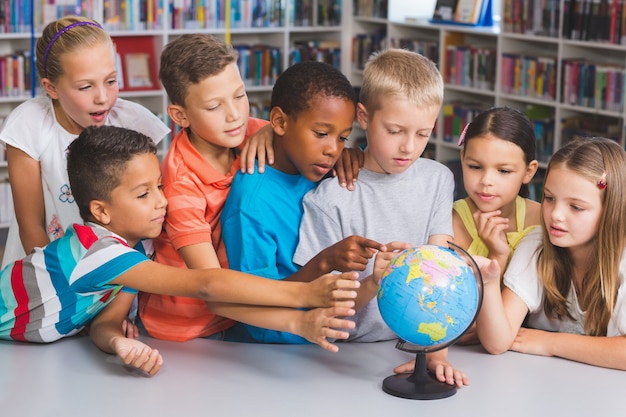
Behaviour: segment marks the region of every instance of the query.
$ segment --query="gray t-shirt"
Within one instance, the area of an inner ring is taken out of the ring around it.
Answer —
[[[299,233],[299,242],[293,259],[296,264],[303,265],[322,250],[351,235],[360,235],[384,244],[394,241],[408,242],[415,245],[426,244],[430,235],[453,235],[452,222],[452,211],[454,180],[451,171],[439,162],[424,158],[420,158],[402,174],[380,174],[365,169],[361,170],[353,192],[340,187],[337,180],[333,178],[324,181],[306,195],[303,200],[304,212]],[[387,327],[379,313],[375,298],[353,316],[357,326],[350,333],[349,341],[370,342],[395,339],[393,332]],[[360,279],[372,274],[374,261],[372,257],[365,271],[360,273]]]

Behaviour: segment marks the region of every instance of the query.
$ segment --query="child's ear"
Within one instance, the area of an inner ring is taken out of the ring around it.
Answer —
[[[275,134],[282,136],[285,134],[287,120],[287,116],[280,107],[276,106],[271,109],[270,114],[269,120],[271,124]]]
[[[111,220],[107,208],[107,203],[103,201],[99,200],[91,200],[89,204],[90,210],[91,215],[97,223],[104,225],[108,225]]]
[[[58,99],[58,93],[57,93],[55,85],[47,78],[43,78],[41,81],[44,90],[49,97],[53,99]]]
[[[356,118],[359,125],[361,129],[366,130],[367,130],[368,120],[368,114],[367,110],[361,102],[357,103],[356,114]]]
[[[538,169],[538,162],[537,160],[533,160],[528,164],[526,172],[523,179],[523,184],[529,184],[532,179],[537,171]]]
[[[167,112],[170,117],[175,123],[183,128],[187,128],[189,126],[189,122],[186,116],[186,111],[182,106],[178,105],[170,104],[167,108]]]

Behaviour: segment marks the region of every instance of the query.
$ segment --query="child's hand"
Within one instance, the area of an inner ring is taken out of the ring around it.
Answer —
[[[240,158],[240,169],[242,173],[246,173],[253,174],[255,159],[258,159],[258,172],[263,174],[266,162],[271,166],[274,162],[273,137],[273,131],[272,126],[269,124],[259,130],[246,141],[241,151]]]
[[[447,360],[447,349],[427,354],[427,367],[430,372],[432,372],[439,381],[444,382],[450,385],[455,385],[460,388],[469,385],[469,379],[463,372],[454,368]],[[415,360],[412,360],[396,367],[392,370],[396,373],[410,373],[414,372],[415,366]]]
[[[342,272],[349,271],[364,271],[369,261],[377,252],[386,250],[384,245],[373,240],[356,235],[352,235],[323,250],[320,254],[325,264],[322,268],[325,271],[338,271]]]
[[[480,256],[473,256],[473,260],[474,259],[481,273],[484,288],[485,286],[492,285],[496,285],[500,288],[500,283],[501,271],[500,264],[495,260],[487,258]]]
[[[306,284],[310,287],[306,293],[310,302],[304,307],[337,307],[352,308],[354,305],[354,300],[357,295],[356,289],[360,287],[360,283],[356,272],[347,272],[339,274],[329,273]]]
[[[347,339],[350,333],[335,329],[351,329],[355,327],[354,321],[340,318],[341,317],[351,316],[355,314],[354,309],[339,307],[333,307],[331,308],[319,308],[302,312],[302,319],[296,324],[297,328],[295,333],[331,352],[336,352],[340,349],[336,345],[328,341],[327,338],[334,339]]]
[[[376,255],[374,266],[373,274],[377,284],[380,286],[382,275],[388,264],[398,253],[413,246],[412,244],[405,242],[398,242],[394,241],[389,243],[385,245],[387,251],[379,251]]]
[[[129,366],[144,372],[151,376],[155,375],[160,369],[163,363],[163,359],[158,351],[137,340],[124,337],[115,337],[112,341],[112,345],[114,352],[118,355],[125,365]]]
[[[356,148],[344,148],[333,169],[333,175],[337,176],[340,186],[346,188],[351,191],[354,190],[354,182],[357,181],[359,170],[364,164],[364,152],[358,147]]]
[[[447,355],[448,349],[444,349],[438,351],[426,354],[426,361],[428,370],[430,370],[440,382],[445,382],[449,385],[455,385],[459,388],[469,385],[469,379],[463,372],[453,367],[447,360]]]
[[[509,219],[500,216],[501,212],[500,209],[492,212],[475,212],[473,215],[479,237],[483,240],[489,251],[490,257],[508,259],[510,248],[506,236],[506,231],[509,225]]]
[[[123,320],[122,324],[122,328],[124,335],[128,338],[135,339],[139,337],[139,330],[137,326],[129,319],[128,318]]]

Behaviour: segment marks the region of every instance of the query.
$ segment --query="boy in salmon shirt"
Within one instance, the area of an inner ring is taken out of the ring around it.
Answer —
[[[162,165],[163,190],[168,202],[168,213],[163,231],[155,241],[156,261],[163,264],[192,269],[229,268],[222,240],[219,218],[235,173],[239,170],[239,148],[245,140],[269,122],[249,117],[249,104],[244,85],[237,66],[237,51],[210,35],[196,34],[184,34],[166,45],[161,55],[159,77],[169,97],[168,113],[171,119],[182,128],[173,140]],[[218,334],[232,325],[232,321],[215,315],[202,300],[191,298],[139,293],[139,312],[142,323],[151,336],[161,339],[181,341]]]

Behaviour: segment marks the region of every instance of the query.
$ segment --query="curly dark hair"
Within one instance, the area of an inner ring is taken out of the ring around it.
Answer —
[[[271,108],[280,107],[284,113],[291,117],[296,118],[301,113],[309,109],[314,98],[320,95],[343,98],[353,101],[356,108],[357,98],[355,90],[343,73],[330,64],[314,61],[306,61],[289,66],[278,78],[272,90],[271,103]]]

